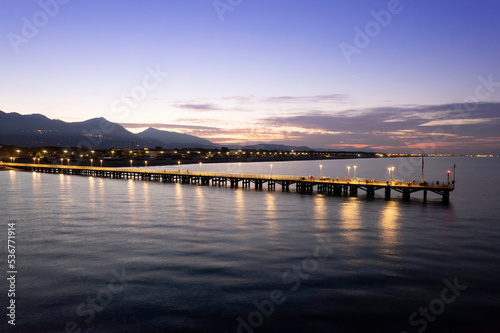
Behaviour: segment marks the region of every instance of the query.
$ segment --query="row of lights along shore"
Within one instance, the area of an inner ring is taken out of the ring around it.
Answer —
[[[33,158],[34,163],[35,165],[38,161],[38,164],[40,164],[40,158]],[[390,167],[389,170],[389,179],[391,179],[391,170],[394,171],[394,167]],[[322,169],[323,165],[319,165],[320,169],[320,180],[322,177]],[[273,164],[270,164],[271,177],[273,174]],[[348,178],[350,178],[350,170],[351,166],[347,166],[348,172]],[[356,172],[357,166],[354,166],[354,179],[356,179]],[[15,157],[10,157],[11,163],[15,163]],[[241,174],[241,163],[242,162],[238,163],[239,167],[239,174]],[[93,167],[93,161],[95,161],[92,158],[90,159],[91,167]],[[100,166],[102,169],[103,165],[103,161],[101,158],[100,162]],[[133,167],[133,160],[130,160],[130,167]],[[70,164],[70,160],[69,158],[66,159],[69,167]],[[200,173],[201,171],[202,162],[199,162]],[[180,167],[181,163],[182,162],[178,161],[179,171],[180,173]],[[65,158],[61,158],[61,165],[63,165],[64,159]],[[147,167],[147,161],[145,161],[145,167]],[[20,153],[19,149],[17,152]],[[64,151],[65,153],[68,151]],[[94,152],[93,150],[92,153]],[[394,177],[394,172],[393,175]]]

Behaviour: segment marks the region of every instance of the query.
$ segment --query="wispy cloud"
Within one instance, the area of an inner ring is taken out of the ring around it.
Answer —
[[[288,103],[309,103],[332,102],[344,102],[349,100],[349,95],[345,94],[333,94],[315,95],[311,95],[293,96],[289,95],[279,96],[264,96],[248,95],[232,96],[222,97],[221,100],[228,101],[232,101],[242,103]]]
[[[500,118],[477,118],[473,119],[456,119],[436,120],[421,124],[418,126],[439,126],[460,125],[468,125],[483,124],[488,123],[493,124],[497,123]]]
[[[212,104],[178,104],[177,107],[197,112],[219,111],[222,109]]]
[[[264,99],[267,102],[273,102],[284,103],[282,102],[290,103],[294,103],[298,102],[302,103],[306,102],[311,103],[324,102],[341,101],[345,101],[348,97],[348,95],[342,94],[328,94],[326,95],[300,96],[286,96],[268,97]]]

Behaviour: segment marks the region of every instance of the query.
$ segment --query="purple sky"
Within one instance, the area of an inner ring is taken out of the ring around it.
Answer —
[[[401,0],[377,1],[193,0],[132,1],[62,0],[22,1],[6,0],[0,3],[0,109],[6,112],[37,113],[67,121],[77,121],[101,116],[124,125],[135,133],[149,126],[197,135],[222,144],[270,142],[336,149],[362,148],[389,151],[413,151],[465,153],[500,153],[500,2],[494,0],[462,1]]]

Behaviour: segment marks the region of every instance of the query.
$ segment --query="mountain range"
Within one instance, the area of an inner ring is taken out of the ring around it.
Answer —
[[[23,147],[40,147],[47,146],[76,147],[94,149],[127,148],[152,148],[159,146],[165,149],[178,148],[216,148],[221,147],[205,139],[190,135],[150,128],[142,132],[135,134],[127,130],[119,124],[110,122],[104,118],[95,118],[81,122],[67,122],[52,119],[40,114],[23,115],[16,113],[7,113],[0,110],[0,145],[13,145]]]

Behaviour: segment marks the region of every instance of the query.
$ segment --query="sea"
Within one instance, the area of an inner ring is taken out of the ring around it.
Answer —
[[[241,333],[264,332],[500,332],[500,158],[454,157],[425,158],[424,177],[426,181],[443,183],[456,180],[449,204],[443,203],[440,196],[430,193],[425,203],[421,192],[413,193],[408,202],[396,192],[387,200],[382,189],[370,198],[362,190],[355,196],[331,196],[295,193],[295,187],[284,193],[279,185],[274,189],[237,188],[12,171],[0,171],[0,259],[3,276],[0,297],[2,311],[0,332],[237,332]],[[373,158],[367,159],[180,165],[183,171],[192,171],[309,176],[338,178],[355,177],[380,180],[389,178],[388,168],[395,167],[393,178],[406,181],[421,180],[422,166],[420,158]],[[9,225],[15,229],[15,297],[9,296],[8,233]],[[15,326],[8,315],[12,298],[15,302]],[[178,165],[155,168],[177,171]]]

